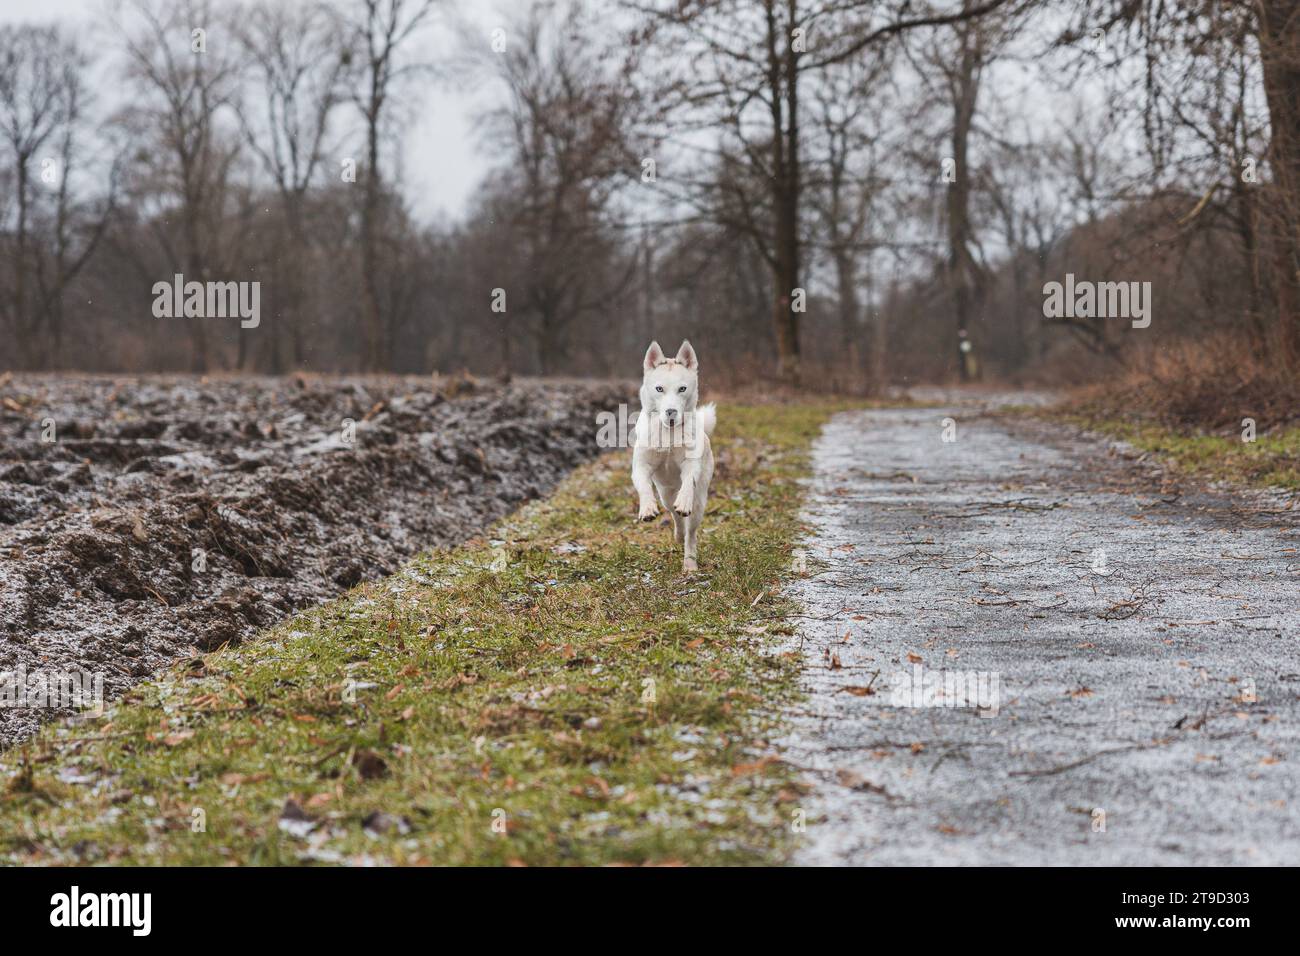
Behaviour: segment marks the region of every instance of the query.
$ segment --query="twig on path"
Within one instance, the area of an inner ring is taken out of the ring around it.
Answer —
[[[945,750],[936,761],[930,770],[930,774],[934,774],[943,762],[951,756],[955,755],[969,763],[971,762],[969,754],[966,751],[966,745],[960,745]]]
[[[1063,507],[1063,502],[1053,502],[1044,505],[1038,504],[1027,498],[1023,498],[1000,502],[994,501],[972,502],[968,507],[1034,512],[1046,512]],[[957,518],[981,516],[987,516],[990,512],[984,511],[951,514],[933,515],[942,518]]]
[[[992,557],[1001,562],[1003,566],[1002,570],[1017,570],[1045,563],[1049,559],[1045,557],[1037,560],[1014,565],[1009,565],[1004,561],[991,553],[988,557]],[[959,574],[965,574],[988,570],[988,565],[979,565],[958,571]]]
[[[1124,752],[1149,749],[1169,743],[1169,739],[1163,739],[1151,743],[1130,745],[1099,751],[1069,763],[1050,768],[1039,770],[1026,770],[1010,772],[1009,776],[1020,777],[1032,777],[1053,775],[1071,770],[1088,763],[1098,758],[1106,755]]]
[[[830,613],[829,615],[821,616],[802,614],[791,615],[792,618],[821,622],[835,620],[845,613],[853,609],[845,607]]]
[[[1001,502],[995,502],[979,503],[979,506],[985,507],[1004,508],[1014,510],[1037,511],[1048,511],[1063,507],[1063,503],[1058,501],[1049,503],[1045,505],[1039,505],[1029,498],[1024,498]]]
[[[858,475],[868,480],[877,481],[882,481],[900,479],[906,480],[912,483],[918,483],[918,479],[910,473],[903,471],[897,471],[892,473],[870,472],[858,471]]]
[[[1131,588],[1132,598],[1114,602],[1109,609],[1098,616],[1109,621],[1126,620],[1138,614],[1145,606],[1147,602],[1147,592],[1150,582],[1145,582],[1139,586]]]
[[[870,682],[864,686],[843,686],[837,689],[834,693],[850,693],[856,696],[868,696],[875,692],[871,689],[880,673],[879,669],[873,672]]]

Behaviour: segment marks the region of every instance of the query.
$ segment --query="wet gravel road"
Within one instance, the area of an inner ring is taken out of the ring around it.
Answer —
[[[816,472],[807,509],[807,573],[791,590],[807,609],[791,645],[805,656],[808,693],[783,752],[814,788],[801,802],[808,821],[795,861],[806,864],[898,864],[1199,865],[1300,863],[1300,510],[1263,493],[1231,496],[1179,487],[1116,445],[1027,420],[982,417],[977,407],[846,412],[829,423],[816,447]],[[944,418],[955,424],[955,441],[944,442]]]

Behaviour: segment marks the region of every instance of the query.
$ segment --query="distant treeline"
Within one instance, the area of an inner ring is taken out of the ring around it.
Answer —
[[[688,336],[720,377],[771,371],[804,385],[870,391],[890,382],[988,378],[1079,382],[1140,365],[1152,351],[1227,333],[1259,360],[1300,369],[1300,17],[1293,2],[1159,4],[1156,0],[881,2],[737,0],[721,3],[536,1],[497,31],[471,26],[449,0],[229,0],[117,0],[111,24],[0,27],[0,369],[472,372],[596,376],[628,374],[651,337],[668,344]],[[395,157],[424,93],[451,77],[496,89],[498,106],[482,118],[482,149],[489,172],[466,214],[455,222],[418,222]],[[1150,282],[1149,327],[1127,315],[1044,313],[1045,287],[1070,275],[1084,283]],[[217,283],[259,314],[247,316],[155,308],[158,285]],[[423,54],[432,35],[454,38],[443,61]]]

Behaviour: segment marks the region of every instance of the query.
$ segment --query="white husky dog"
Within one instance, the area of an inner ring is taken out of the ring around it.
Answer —
[[[713,402],[698,408],[698,359],[690,343],[684,340],[675,358],[667,358],[657,342],[652,342],[645,354],[643,383],[640,391],[641,409],[637,420],[631,479],[639,496],[639,521],[651,521],[659,514],[654,491],[672,517],[675,541],[683,546],[683,572],[697,571],[698,533],[705,511],[710,482],[715,468],[709,437],[716,425],[716,410]]]

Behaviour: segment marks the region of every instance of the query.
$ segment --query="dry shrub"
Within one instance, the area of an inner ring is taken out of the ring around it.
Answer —
[[[1279,357],[1257,351],[1244,336],[1224,334],[1157,347],[1139,357],[1120,379],[1090,388],[1081,393],[1083,411],[1105,415],[1150,420],[1174,427],[1226,432],[1240,430],[1243,417],[1254,418],[1260,431],[1268,431],[1300,422],[1300,376],[1285,369]]]

